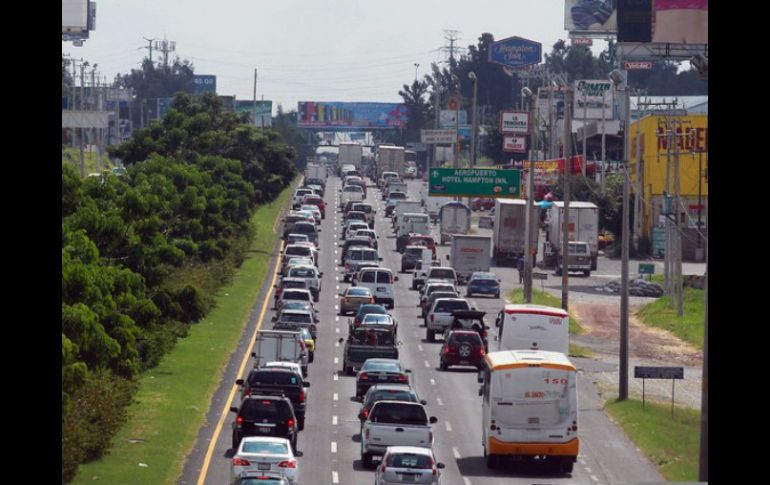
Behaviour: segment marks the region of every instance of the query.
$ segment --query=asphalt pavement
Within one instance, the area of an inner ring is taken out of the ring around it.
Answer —
[[[580,412],[578,433],[581,439],[580,454],[572,476],[558,475],[538,466],[518,467],[492,471],[485,467],[481,442],[481,407],[475,369],[452,368],[449,372],[438,370],[438,354],[441,342],[427,343],[417,304],[417,293],[410,290],[411,274],[400,273],[396,286],[396,307],[390,312],[399,323],[400,361],[412,370],[411,382],[421,398],[427,400],[428,416],[437,416],[438,422],[433,425],[435,455],[447,466],[442,472],[442,484],[636,484],[641,482],[662,480],[655,468],[601,411],[602,401],[594,385],[579,374],[578,384]],[[347,317],[337,316],[338,294],[346,288],[339,265],[341,215],[337,210],[340,179],[330,176],[326,187],[327,216],[322,223],[319,266],[324,275],[320,301],[316,304],[320,318],[314,363],[310,365],[308,379],[310,383],[305,430],[299,434],[298,448],[305,455],[300,458],[300,484],[359,484],[374,482],[374,472],[361,465],[358,412],[361,404],[354,401],[355,378],[341,374],[343,348],[336,340],[347,335]],[[178,484],[225,484],[229,481],[231,426],[235,414],[227,413],[222,421],[221,410],[229,408],[227,397],[232,389],[237,370],[256,325],[270,329],[270,319],[274,313],[271,307],[260,322],[256,312],[240,346],[226,372],[225,380],[215,394],[207,425],[201,430],[193,453],[189,456]],[[396,252],[390,220],[384,217],[384,205],[376,188],[369,187],[367,201],[375,205],[377,212],[375,228],[379,237],[379,252],[383,259],[381,265],[397,271],[400,267],[400,254]],[[474,301],[492,320],[504,303],[500,298],[476,297]],[[519,284],[513,268],[492,268],[502,279],[502,296]],[[409,183],[409,198],[419,200],[419,180]],[[265,298],[273,300],[267,285],[254,308],[258,310]],[[444,260],[449,246],[441,246],[437,254]],[[212,438],[215,442],[207,463],[207,451]],[[496,344],[490,340],[490,351]],[[580,367],[580,358],[574,361]]]

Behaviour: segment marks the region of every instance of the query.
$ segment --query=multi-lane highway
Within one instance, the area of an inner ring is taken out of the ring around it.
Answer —
[[[655,469],[601,410],[602,401],[591,382],[579,378],[579,435],[581,439],[580,455],[571,477],[557,474],[536,466],[491,470],[485,466],[481,444],[481,407],[475,370],[458,368],[443,372],[438,369],[438,354],[441,343],[427,343],[417,304],[417,293],[410,290],[411,274],[398,274],[395,308],[390,312],[399,323],[400,359],[412,372],[411,382],[421,398],[427,400],[428,416],[437,416],[438,422],[433,425],[435,455],[447,466],[442,472],[442,484],[530,484],[534,483],[631,484],[662,479]],[[339,263],[341,215],[337,210],[340,179],[330,176],[326,188],[327,216],[321,225],[319,266],[324,275],[320,301],[316,304],[320,318],[314,363],[310,367],[308,379],[310,384],[305,430],[299,434],[298,448],[305,455],[300,458],[300,484],[351,484],[374,483],[374,471],[363,467],[360,460],[359,422],[357,418],[360,404],[353,400],[356,378],[341,374],[343,348],[336,340],[347,335],[347,317],[338,316],[338,293],[345,289]],[[207,426],[200,431],[193,453],[188,457],[180,483],[228,484],[230,461],[230,434],[233,412],[222,417],[222,410],[228,408],[237,372],[255,327],[270,328],[271,303],[260,320],[263,301],[272,302],[268,281],[253,314],[253,318],[214,398]],[[376,188],[370,186],[367,199],[377,210],[375,229],[379,237],[381,265],[397,271],[400,267],[400,254],[396,252],[390,219],[384,217],[384,205]],[[488,312],[490,324],[504,303],[502,299],[475,297],[474,301],[480,309]],[[512,268],[492,268],[503,280],[502,297],[519,283]],[[408,186],[410,199],[419,200],[419,181],[411,181]],[[441,246],[438,252],[442,261],[448,252],[448,246]],[[581,358],[572,360],[581,368]]]

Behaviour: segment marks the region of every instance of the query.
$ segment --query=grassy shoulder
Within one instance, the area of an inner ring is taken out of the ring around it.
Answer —
[[[247,258],[237,270],[230,283],[219,291],[215,306],[205,319],[191,327],[187,337],[179,340],[158,366],[144,373],[139,380],[139,389],[128,411],[128,421],[116,435],[107,455],[101,460],[81,465],[72,483],[141,483],[174,484],[180,475],[184,460],[192,449],[199,429],[204,422],[212,396],[220,382],[231,353],[241,336],[263,281],[267,277],[272,250],[278,236],[274,231],[276,219],[294,190],[291,185],[271,204],[260,207],[252,219],[256,233]]]
[[[705,290],[686,287],[683,292],[683,317],[677,316],[676,308],[670,297],[664,296],[644,306],[636,312],[636,316],[645,324],[663,329],[671,332],[680,338],[694,345],[699,348],[703,347],[705,309]]]
[[[532,304],[561,308],[561,300],[543,291],[533,289],[532,294]],[[590,358],[594,355],[589,349],[572,343],[569,343],[569,356]],[[511,303],[521,304],[525,303],[524,294],[523,289],[513,289],[508,297]],[[570,315],[569,320],[569,334],[576,335],[582,334],[584,330],[574,316]]]
[[[646,402],[643,410],[641,400],[627,400],[622,402],[614,401],[607,402],[605,408],[629,437],[659,469],[662,476],[669,481],[697,481],[700,439],[700,412],[692,409],[675,407],[673,419],[670,406]]]

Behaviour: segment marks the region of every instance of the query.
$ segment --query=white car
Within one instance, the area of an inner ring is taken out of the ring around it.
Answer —
[[[368,224],[364,222],[360,221],[352,221],[346,226],[343,240],[344,239],[346,240],[352,238],[355,233],[360,230],[369,230]]]
[[[292,199],[292,208],[297,208],[301,206],[303,199],[305,195],[314,194],[314,190],[307,188],[298,188],[295,192]]]
[[[237,450],[232,459],[230,473],[230,482],[235,483],[237,479],[242,473],[260,471],[281,473],[292,484],[297,484],[299,473],[299,464],[297,457],[302,456],[302,452],[293,453],[289,440],[282,438],[262,436],[243,437]]]
[[[309,237],[305,234],[301,234],[289,233],[286,239],[286,245],[295,244],[299,242],[309,242]]]
[[[311,292],[313,296],[313,301],[318,302],[321,289],[321,277],[324,275],[313,265],[296,265],[288,269],[287,277],[292,278],[301,278],[307,281],[308,288]]]
[[[306,204],[308,205],[302,205],[299,212],[307,211],[311,212],[317,225],[321,223],[322,215],[320,209],[315,205]]]
[[[375,303],[382,303],[386,308],[393,309],[395,304],[395,293],[394,284],[398,279],[389,268],[365,268],[360,269],[353,279],[355,285],[368,288],[370,289],[375,299]]]
[[[431,448],[404,446],[390,446],[386,450],[382,460],[375,473],[375,485],[385,485],[411,483],[437,485],[441,484],[439,469],[445,469],[444,463],[437,463]]]

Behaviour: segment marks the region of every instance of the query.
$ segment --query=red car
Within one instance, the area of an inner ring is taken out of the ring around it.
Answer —
[[[410,237],[404,247],[409,246],[422,246],[432,250],[434,260],[436,257],[436,243],[432,236],[427,235],[415,234]]]
[[[482,339],[478,332],[471,330],[451,330],[445,339],[440,351],[440,370],[447,370],[449,366],[454,365],[473,366],[479,369],[483,368],[483,361],[486,354]]]
[[[492,198],[476,198],[471,201],[470,207],[473,211],[484,210],[489,210],[494,207],[496,201]]]
[[[322,197],[315,195],[308,195],[310,194],[304,196],[303,200],[303,204],[315,205],[318,206],[322,216],[322,218],[325,218],[325,212],[326,204]]]

